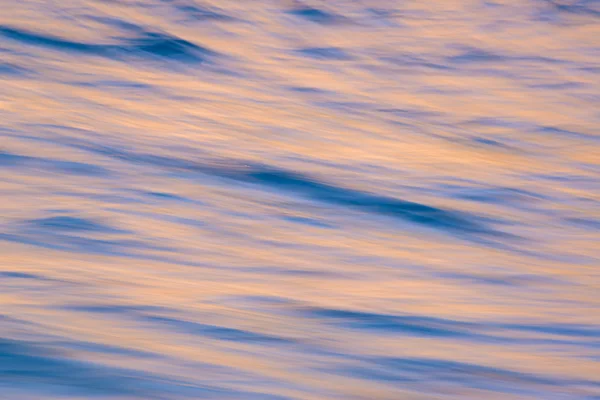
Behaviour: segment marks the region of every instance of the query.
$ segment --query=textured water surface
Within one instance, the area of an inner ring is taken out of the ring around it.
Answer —
[[[600,399],[600,3],[596,0],[434,0],[220,1],[182,0],[0,0],[0,399],[222,399],[293,400]]]

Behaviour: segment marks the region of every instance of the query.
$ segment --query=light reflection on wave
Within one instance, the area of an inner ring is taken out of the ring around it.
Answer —
[[[294,2],[124,1],[0,2],[11,13],[0,14],[0,188],[4,196],[0,204],[0,398],[213,399],[593,399],[600,396],[597,264],[600,191],[598,145],[598,54],[594,40],[600,12],[595,1],[414,1]]]

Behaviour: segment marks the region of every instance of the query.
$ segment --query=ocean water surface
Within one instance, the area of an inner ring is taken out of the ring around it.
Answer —
[[[0,0],[0,399],[152,399],[329,400],[600,399],[600,3],[596,0],[338,0],[316,1],[256,0]]]

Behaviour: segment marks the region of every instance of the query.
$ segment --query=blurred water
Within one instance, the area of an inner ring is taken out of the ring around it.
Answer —
[[[600,3],[596,0],[448,0],[444,1],[338,0],[297,2],[280,0],[225,1],[175,0],[0,0],[0,399],[8,399],[460,399],[600,399],[600,232]]]

